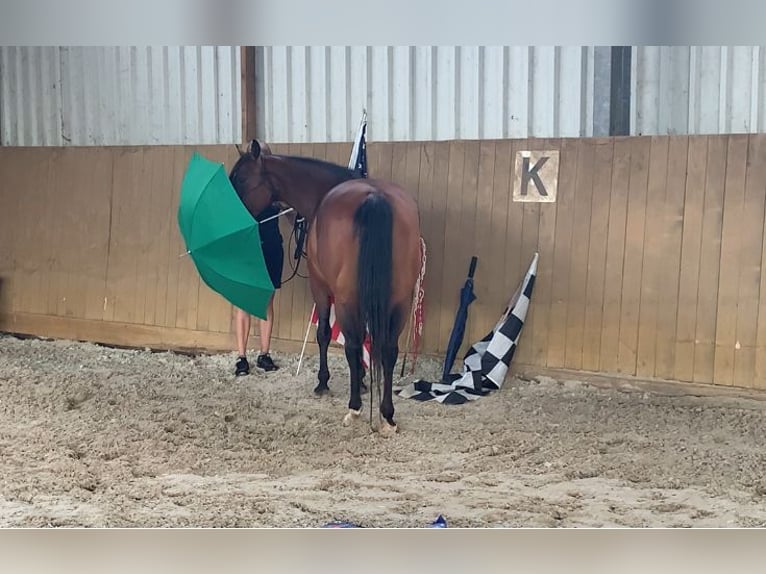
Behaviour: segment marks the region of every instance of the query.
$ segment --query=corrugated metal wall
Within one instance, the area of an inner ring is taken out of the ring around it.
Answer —
[[[633,51],[633,87],[631,133],[637,135],[757,133],[766,129],[766,92],[764,82],[764,49],[758,46],[744,46],[728,47],[714,46],[696,47],[683,46],[679,47],[635,47]]]
[[[474,139],[532,137],[584,137],[609,134],[611,73],[610,47],[370,47],[258,47],[256,71],[257,136],[272,143],[352,141],[363,108],[368,110],[370,141]],[[241,141],[241,67],[239,47],[0,47],[0,145],[111,145],[236,143]],[[753,133],[766,131],[765,57],[763,47],[667,47],[633,47],[630,123],[630,135]]]
[[[599,49],[590,47],[352,47],[258,47],[256,68],[257,136],[271,142],[335,142],[352,140],[363,108],[368,112],[368,136],[371,141],[433,140],[532,137],[571,137],[603,135],[608,127],[609,60],[599,56]]]
[[[240,51],[238,47],[0,47],[0,141],[1,145],[52,146],[77,145],[215,144],[241,142],[241,92]]]

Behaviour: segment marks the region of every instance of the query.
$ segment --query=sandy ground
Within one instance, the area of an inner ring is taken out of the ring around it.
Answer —
[[[501,391],[468,405],[448,406],[395,398],[400,433],[388,440],[370,431],[367,396],[361,422],[347,429],[340,424],[348,399],[347,371],[340,357],[332,357],[331,397],[313,397],[315,358],[309,357],[299,378],[294,377],[297,356],[274,355],[284,370],[234,379],[232,355],[192,357],[167,353],[120,350],[73,342],[25,340],[0,335],[0,527],[86,526],[91,527],[315,527],[343,519],[368,527],[425,527],[441,513],[451,527],[653,527],[766,527],[766,402],[749,399],[677,397],[596,388],[576,381],[509,379]],[[439,364],[419,359],[418,376],[434,376]]]

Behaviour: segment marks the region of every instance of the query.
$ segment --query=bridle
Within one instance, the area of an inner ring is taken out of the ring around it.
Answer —
[[[283,285],[298,276],[304,278],[309,278],[299,274],[299,270],[301,259],[306,258],[307,254],[304,249],[305,240],[308,229],[308,224],[307,219],[296,212],[297,216],[294,223],[292,231],[288,240],[288,249],[295,239],[296,246],[290,263],[292,270],[292,274],[286,279],[281,281]],[[255,187],[248,192],[253,194],[263,186],[267,186],[270,196],[270,203],[274,203],[279,195],[279,188],[272,174],[266,167],[264,162],[261,163],[260,180]],[[236,171],[232,176],[236,177]],[[292,261],[296,262],[294,267]]]

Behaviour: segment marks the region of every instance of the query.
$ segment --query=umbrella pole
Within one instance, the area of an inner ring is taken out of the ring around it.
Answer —
[[[312,306],[312,311],[310,315],[304,340],[296,372],[296,377],[299,374],[306,347],[311,325],[313,316],[315,309],[316,305]]]

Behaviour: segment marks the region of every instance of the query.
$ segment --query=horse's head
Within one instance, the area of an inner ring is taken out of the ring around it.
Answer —
[[[264,156],[271,156],[271,151],[267,144],[252,140],[245,152],[238,148],[240,156],[229,175],[230,180],[237,193],[251,214],[256,215],[279,198],[277,196],[278,190],[276,181],[264,166]]]

